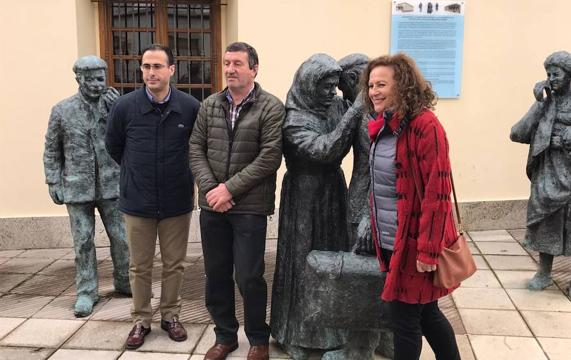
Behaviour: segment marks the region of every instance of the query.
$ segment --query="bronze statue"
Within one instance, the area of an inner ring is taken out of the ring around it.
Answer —
[[[540,258],[539,270],[528,284],[530,290],[541,290],[552,284],[551,270],[554,256],[562,255],[571,256],[571,127],[571,53],[564,51],[558,51],[548,56],[544,63],[547,76],[547,80],[537,83],[534,89],[536,101],[525,116],[512,127],[510,137],[512,141],[530,144],[526,170],[527,175],[531,182],[531,192],[528,204],[526,233],[524,243],[525,248],[539,252]],[[571,288],[567,294],[571,296]]]
[[[375,248],[372,240],[369,201],[369,192],[370,180],[368,159],[370,142],[367,126],[370,115],[361,112],[359,128],[354,132],[352,145],[353,159],[353,167],[351,179],[348,190],[347,207],[348,228],[349,234],[354,251],[358,254],[369,255],[375,255]],[[346,56],[339,60],[338,63],[342,69],[339,82],[339,88],[343,94],[347,109],[362,99],[356,99],[363,94],[359,94],[361,75],[369,60],[365,54],[354,53]]]
[[[86,56],[78,59],[73,68],[79,87],[78,93],[56,104],[52,109],[45,139],[44,166],[46,179],[53,202],[59,205],[65,204],[69,215],[75,252],[77,298],[74,310],[76,318],[90,315],[94,305],[99,299],[98,290],[96,254],[94,241],[95,209],[97,207],[110,241],[115,291],[131,295],[128,274],[129,257],[122,215],[117,208],[119,193],[119,167],[105,150],[104,139],[107,117],[112,104],[119,95],[116,90],[106,86],[106,75],[107,63],[96,56]]]
[[[314,302],[306,297],[304,271],[307,255],[313,250],[350,251],[351,243],[347,230],[346,211],[347,188],[341,165],[342,160],[349,151],[360,121],[361,112],[353,110],[346,111],[346,103],[335,94],[342,69],[332,57],[317,53],[304,62],[297,71],[286,101],[286,118],[283,129],[284,153],[287,169],[282,186],[277,258],[272,297],[271,328],[272,335],[294,359],[306,359],[310,349],[332,350],[344,344],[344,331],[308,321],[309,315],[313,310]]]

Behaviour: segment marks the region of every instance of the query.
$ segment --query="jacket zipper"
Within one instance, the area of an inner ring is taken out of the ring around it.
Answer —
[[[159,109],[155,109],[160,113],[160,121],[156,124],[155,133],[155,184],[156,206],[156,214],[158,218],[160,216],[159,193],[159,176],[158,171],[159,173],[158,167],[159,167],[158,163],[159,157],[159,128],[161,123],[163,119],[163,114]]]

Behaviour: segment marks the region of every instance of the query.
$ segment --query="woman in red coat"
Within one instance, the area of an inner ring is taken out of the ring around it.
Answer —
[[[438,307],[438,299],[454,290],[433,286],[433,277],[441,250],[455,241],[457,233],[452,212],[450,170],[447,139],[441,124],[431,110],[436,102],[436,96],[412,59],[404,54],[397,54],[393,56],[382,56],[371,61],[364,72],[363,91],[366,104],[376,117],[369,122],[369,134],[372,140],[370,153],[371,193],[371,213],[373,233],[382,271],[388,271],[382,299],[389,303],[390,315],[394,330],[395,359],[415,360],[420,357],[423,334],[435,353],[437,359],[455,360],[460,358],[453,330],[450,324]]]

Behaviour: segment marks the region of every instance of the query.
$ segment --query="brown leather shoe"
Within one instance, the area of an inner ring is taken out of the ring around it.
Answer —
[[[151,327],[147,328],[143,327],[140,323],[137,323],[130,332],[125,345],[127,349],[136,349],[143,345],[144,341],[144,337],[151,332]]]
[[[267,345],[260,345],[256,346],[251,346],[250,348],[247,356],[247,360],[269,360],[269,346]]]
[[[228,345],[219,343],[217,343],[208,350],[203,360],[225,360],[228,354],[232,352],[238,348],[238,343]]]
[[[179,321],[177,316],[173,316],[170,322],[166,320],[161,320],[161,329],[167,331],[170,338],[175,341],[179,342],[187,340],[187,333],[184,327]]]

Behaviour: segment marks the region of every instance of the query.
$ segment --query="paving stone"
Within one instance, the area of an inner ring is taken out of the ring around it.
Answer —
[[[522,311],[522,314],[526,321],[529,325],[533,334],[537,337],[554,337],[571,339],[571,313],[550,311]]]
[[[83,325],[85,321],[69,320],[41,319],[29,319],[0,341],[1,345],[57,348],[69,337]]]
[[[74,260],[59,259],[55,261],[51,264],[45,268],[38,273],[44,275],[56,276],[75,277],[75,264]]]
[[[8,292],[15,287],[22,283],[32,275],[28,274],[20,274],[6,273],[0,272],[0,292]]]
[[[10,347],[0,346],[0,360],[43,360],[48,358],[54,351],[54,349],[38,348],[16,347]]]
[[[490,268],[485,260],[483,256],[479,255],[475,255],[473,256],[476,266],[477,269],[487,270],[491,269]]]
[[[24,252],[26,250],[0,250],[0,258],[10,258],[15,257],[20,254]]]
[[[507,289],[527,289],[529,281],[532,279],[536,271],[518,271],[500,270],[496,270],[495,273],[503,287]],[[547,288],[550,289],[555,289],[557,288],[553,285]]]
[[[44,296],[35,296],[15,294],[9,294],[0,298],[0,317],[22,317],[27,318],[38,312],[43,307],[54,299],[54,297]]]
[[[82,349],[105,350],[122,350],[128,335],[134,324],[127,322],[105,321],[96,321],[90,320],[66,342],[62,347],[68,349]],[[156,329],[152,329],[153,333]]]
[[[130,310],[132,302],[132,298],[121,296],[110,298],[108,302],[101,307],[101,309],[96,312],[92,315],[92,319],[95,320],[123,321],[130,322],[131,320]],[[158,309],[160,298],[155,297],[151,299],[151,304],[153,313]]]
[[[460,316],[456,307],[444,307],[446,308],[441,308],[442,313],[443,313],[450,323],[453,329],[455,334],[459,335],[463,335],[467,333],[466,332],[463,324],[461,320]]]
[[[59,296],[32,316],[33,318],[54,319],[62,319],[73,320],[77,319],[74,314],[74,308],[76,297],[74,296]],[[84,320],[88,320],[110,300],[102,297],[94,307],[91,315],[80,319]]]
[[[570,285],[571,281],[571,270],[567,272],[553,272],[552,274],[554,281],[559,287],[562,291],[566,292]]]
[[[506,230],[486,230],[484,231],[469,231],[468,234],[472,241],[477,242],[484,241],[501,242],[505,242],[516,241]]]
[[[188,243],[186,254],[187,256],[194,257],[199,256],[199,257],[203,255],[201,243]]]
[[[477,288],[460,288],[452,293],[453,298],[455,303],[458,308],[492,309],[516,310],[514,306],[510,300],[505,290],[501,289]]]
[[[485,258],[493,270],[537,270],[537,263],[528,256],[489,255],[488,255],[485,255]]]
[[[114,360],[118,358],[121,353],[120,351],[112,351],[90,350],[61,349],[58,349],[50,358],[50,360],[76,360],[80,359],[99,360]]]
[[[494,274],[491,270],[477,270],[471,277],[462,282],[461,286],[464,288],[501,288],[501,286]]]
[[[480,254],[480,251],[472,241],[468,241],[467,244],[469,249],[472,254]]]
[[[37,295],[58,296],[72,285],[74,282],[73,278],[58,276],[52,276],[36,275],[10,291],[13,293],[20,294]]]
[[[468,339],[466,335],[456,335],[456,339],[460,354],[462,360],[474,360],[474,357],[471,346]],[[435,360],[435,356],[430,346],[423,336],[423,343],[421,355],[419,360]],[[385,358],[379,357],[380,360]]]
[[[508,289],[507,292],[514,303],[519,310],[555,311],[560,311],[571,312],[571,302],[560,290],[553,290],[533,291],[525,289]]]
[[[541,338],[541,337],[537,339],[548,356],[550,360],[569,360],[571,352],[571,339],[549,338]]]
[[[552,272],[560,272],[564,273],[571,274],[571,257],[560,256],[556,256],[558,257],[555,257],[553,263]]]
[[[532,334],[523,320],[519,312],[511,310],[499,310],[477,309],[459,309],[462,320],[468,334],[485,335],[529,336],[532,336]]]
[[[185,353],[190,354],[196,347],[206,327],[205,325],[200,325],[184,324],[185,329],[187,330],[188,338],[186,341],[176,342],[170,339],[166,331],[162,330],[159,323],[151,323],[152,331],[149,335],[145,337],[145,342],[141,348],[137,349],[137,351],[147,351],[169,353]]]
[[[125,351],[118,360],[189,360],[189,354],[176,354],[168,353],[146,352],[139,352]]]
[[[1,339],[12,331],[22,323],[26,320],[22,318],[0,318],[0,339]]]
[[[179,316],[180,321],[184,323],[203,324],[207,324],[211,323],[211,319],[209,314],[205,306],[204,300],[195,300],[191,301],[183,299]],[[157,310],[153,317],[153,321],[157,322],[161,320],[161,316],[160,311]]]
[[[523,241],[525,236],[526,230],[524,229],[509,229],[511,230],[507,230],[507,231],[516,241],[521,242]]]
[[[110,259],[111,257],[110,251],[110,247],[97,247],[96,250],[96,257],[97,261],[101,261]]]
[[[518,243],[513,241],[511,242],[477,242],[475,243],[478,248],[482,254],[489,255],[522,255],[527,256],[528,254],[524,248]]]
[[[25,273],[32,274],[37,272],[41,270],[46,267],[54,261],[53,259],[44,259],[26,258],[14,257],[0,265],[0,272],[17,273]]]
[[[525,337],[496,336],[482,335],[468,335],[477,359],[504,360],[548,360],[543,352],[536,339]]]
[[[18,257],[23,258],[46,259],[52,259],[54,260],[59,259],[68,254],[72,250],[69,248],[63,248],[53,249],[33,249],[27,250],[19,254]]]

